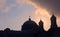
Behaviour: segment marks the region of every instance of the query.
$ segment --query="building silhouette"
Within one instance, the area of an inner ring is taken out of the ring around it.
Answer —
[[[51,20],[51,28],[57,28],[57,25],[56,18],[53,14],[50,20]]]
[[[22,27],[21,31],[17,31],[11,30],[8,28],[7,28],[4,30],[0,30],[0,37],[60,37],[60,27],[57,26],[56,18],[55,15],[52,15],[50,19],[51,21],[51,26],[49,30],[47,31],[44,30],[43,26],[44,24],[42,20],[39,21],[39,26],[37,25],[35,21],[31,20],[30,16],[29,19],[25,22],[24,23],[22,26]]]
[[[50,20],[51,20],[51,27],[48,31],[48,36],[53,37],[60,37],[60,29],[57,25],[56,19],[57,20],[55,16],[53,14]]]
[[[47,37],[47,34],[43,27],[43,23],[44,24],[42,20],[40,20],[39,25],[39,37]]]

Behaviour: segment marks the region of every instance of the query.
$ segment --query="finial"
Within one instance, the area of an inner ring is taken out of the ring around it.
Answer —
[[[51,16],[54,18],[56,18],[54,14]]]
[[[29,15],[29,20],[30,22],[31,18]]]
[[[30,16],[29,17],[30,19]]]

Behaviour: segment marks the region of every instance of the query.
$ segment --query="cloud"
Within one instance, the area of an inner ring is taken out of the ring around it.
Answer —
[[[60,0],[30,0],[37,5],[42,7],[46,9],[51,13],[49,14],[55,14],[59,16],[60,14]]]
[[[16,0],[17,3],[22,3],[26,2],[26,0]]]
[[[0,11],[4,13],[7,13],[12,10],[10,9],[13,8],[19,7],[19,8],[26,4],[29,5],[29,4],[28,0],[1,0],[0,3]]]
[[[34,3],[29,0],[17,0],[15,1],[19,4],[23,3],[21,4],[28,4],[29,5],[30,4],[34,6],[36,4]]]
[[[17,7],[17,3],[15,1],[11,0],[1,0],[0,3],[0,12],[5,13],[7,13],[12,9],[10,8]]]
[[[20,3],[25,4],[29,4],[29,0],[16,0],[16,1],[19,5]]]
[[[0,11],[3,7],[3,6],[6,2],[6,0],[0,0]]]
[[[59,19],[60,15],[60,0],[30,0],[34,3],[36,3],[34,4],[38,6],[35,6],[37,9],[35,12],[38,18],[39,15],[41,19],[42,17],[42,19],[44,22],[45,29],[47,29],[49,27],[50,23],[50,19],[49,19],[51,14],[54,14],[58,16],[57,21],[58,26],[60,27],[60,22],[59,24],[60,20],[59,21],[60,17]],[[49,16],[49,14],[50,14],[50,15]]]
[[[10,9],[10,7],[7,7],[1,11],[4,13],[8,13]]]

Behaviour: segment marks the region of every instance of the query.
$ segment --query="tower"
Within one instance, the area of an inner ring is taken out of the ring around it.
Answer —
[[[43,21],[41,19],[39,23],[39,28],[42,29],[43,29]]]
[[[39,37],[46,37],[46,32],[43,27],[43,23],[44,24],[42,20],[40,20],[39,25]]]
[[[51,28],[57,28],[56,18],[55,15],[52,15],[51,20]]]

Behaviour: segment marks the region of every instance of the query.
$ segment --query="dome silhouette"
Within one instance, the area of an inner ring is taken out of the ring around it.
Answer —
[[[10,28],[6,28],[5,31],[10,31]]]
[[[37,28],[38,27],[36,23],[35,22],[30,19],[32,18],[29,18],[29,20],[25,22],[22,26],[22,30],[29,30],[33,29],[33,30]]]

